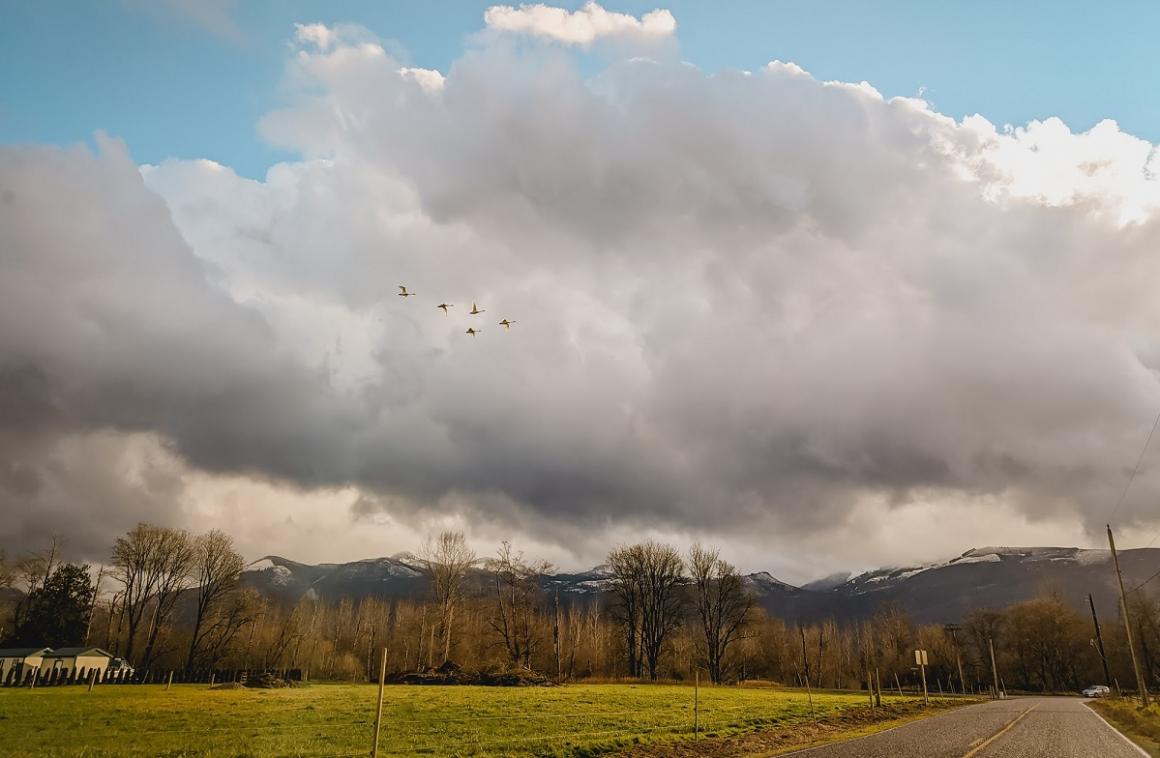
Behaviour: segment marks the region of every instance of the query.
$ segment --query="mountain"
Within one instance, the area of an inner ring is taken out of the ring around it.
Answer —
[[[978,547],[948,560],[922,565],[876,569],[853,576],[838,574],[798,587],[781,581],[766,571],[744,575],[743,581],[766,612],[789,621],[813,621],[830,617],[841,620],[867,618],[884,605],[899,606],[920,623],[954,623],[978,607],[1000,608],[1053,591],[1078,610],[1087,612],[1087,594],[1091,592],[1100,611],[1110,618],[1116,611],[1118,601],[1109,551],[1059,547]],[[271,555],[251,564],[243,575],[245,583],[276,599],[291,603],[307,595],[332,603],[344,598],[383,597],[415,598],[425,596],[429,588],[419,559],[410,553],[402,553],[390,557],[366,559],[347,563],[310,565]],[[612,574],[606,565],[581,572],[560,572],[543,578],[545,591],[559,591],[562,598],[599,598],[607,591]],[[1129,590],[1154,576],[1160,568],[1160,547],[1120,551],[1120,561]],[[471,582],[483,592],[489,576],[482,567],[472,571]]]
[[[244,583],[257,588],[265,594],[284,601],[294,602],[303,597],[315,597],[332,603],[346,597],[357,599],[373,596],[406,598],[419,596],[427,590],[428,585],[419,561],[409,553],[390,557],[365,559],[348,563],[311,565],[300,563],[278,556],[267,556],[251,564],[242,575]]]
[[[974,548],[952,559],[925,565],[880,569],[859,574],[823,593],[837,600],[838,616],[865,617],[884,604],[893,604],[905,609],[917,622],[940,623],[957,621],[972,610],[981,607],[1002,608],[1047,592],[1057,593],[1074,608],[1087,612],[1087,593],[1092,594],[1098,608],[1109,617],[1115,613],[1119,601],[1109,551],[1061,547],[993,547]],[[1160,547],[1119,551],[1126,589],[1130,589],[1151,578],[1160,566]]]

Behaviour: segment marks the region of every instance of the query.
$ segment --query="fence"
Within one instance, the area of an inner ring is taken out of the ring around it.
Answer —
[[[247,669],[197,669],[190,671],[166,669],[117,669],[99,667],[45,668],[16,664],[0,680],[0,687],[43,687],[92,684],[95,676],[97,684],[139,685],[144,684],[205,684],[246,683],[249,677],[256,673],[267,674],[285,681],[303,681],[302,669],[281,669],[257,672]]]

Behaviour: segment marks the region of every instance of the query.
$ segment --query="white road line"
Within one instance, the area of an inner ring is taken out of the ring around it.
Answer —
[[[1090,706],[1089,701],[1082,703],[1087,707],[1088,711],[1094,715],[1116,734],[1139,753],[1146,758],[1150,758],[1150,755],[1142,748],[1124,734],[1118,729],[1105,719],[1095,709]]]

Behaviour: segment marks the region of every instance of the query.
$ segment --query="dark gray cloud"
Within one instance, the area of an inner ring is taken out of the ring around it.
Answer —
[[[1102,524],[1160,404],[1156,370],[1157,197],[1154,153],[1113,127],[1075,136],[1051,122],[1004,134],[977,120],[955,124],[916,100],[885,100],[866,86],[822,83],[789,65],[711,76],[678,62],[621,62],[586,80],[568,53],[549,46],[509,46],[501,35],[466,53],[442,81],[407,75],[373,42],[314,31],[291,67],[301,97],[261,125],[269,139],[304,155],[254,183],[210,162],[172,162],[138,171],[120,144],[105,141],[99,154],[43,148],[0,149],[0,508],[21,515],[0,541],[13,546],[70,527],[93,552],[137,518],[197,523],[188,508],[191,477],[245,477],[300,492],[351,487],[353,530],[380,514],[416,527],[443,514],[591,554],[604,536],[646,528],[669,533],[703,532],[744,547],[844,533],[868,514],[913,509],[1016,513],[1030,524]],[[1119,516],[1145,524],[1160,483],[1146,467]],[[463,336],[472,299],[487,309],[480,339]],[[1110,171],[1079,170],[1102,154]],[[401,282],[420,294],[406,301],[393,295]],[[447,317],[433,307],[444,299],[457,305]],[[505,316],[518,322],[508,333],[494,323]]]

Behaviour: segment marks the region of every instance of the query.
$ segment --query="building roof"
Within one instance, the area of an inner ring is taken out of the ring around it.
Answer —
[[[101,656],[109,658],[114,658],[112,654],[98,647],[68,647],[55,649],[43,656],[46,658],[56,658],[73,657],[85,655],[92,656]]]
[[[22,658],[35,655],[39,655],[51,651],[46,646],[39,648],[22,648],[0,649],[0,658]]]

